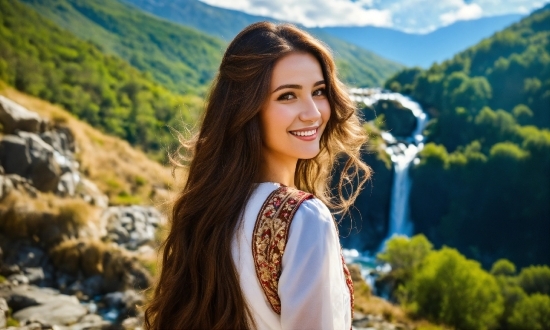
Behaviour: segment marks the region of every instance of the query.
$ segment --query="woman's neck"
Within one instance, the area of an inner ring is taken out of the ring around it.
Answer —
[[[266,157],[266,158],[262,165],[261,173],[260,182],[275,182],[280,183],[284,185],[294,187],[294,180],[297,163],[297,160],[283,160],[273,157]]]

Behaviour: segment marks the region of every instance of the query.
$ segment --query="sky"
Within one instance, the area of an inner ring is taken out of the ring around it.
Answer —
[[[427,33],[460,20],[467,20],[507,14],[527,14],[549,2],[550,0],[200,0],[210,5],[242,11],[250,14],[270,17],[278,19],[302,24],[308,27],[347,26],[374,26],[391,28],[410,33]]]

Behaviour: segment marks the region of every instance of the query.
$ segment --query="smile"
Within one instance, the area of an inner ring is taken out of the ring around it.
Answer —
[[[313,136],[317,131],[317,129],[310,129],[312,130],[300,131],[290,131],[290,133],[296,136],[300,136],[304,137]]]

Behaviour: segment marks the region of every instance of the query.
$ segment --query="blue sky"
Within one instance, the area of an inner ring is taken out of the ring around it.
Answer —
[[[238,10],[251,14],[271,17],[287,21],[300,23],[308,27],[321,26],[361,26],[370,25],[391,28],[412,33],[426,33],[461,20],[467,20],[506,14],[527,14],[533,10],[541,7],[550,0],[200,0],[211,5]]]

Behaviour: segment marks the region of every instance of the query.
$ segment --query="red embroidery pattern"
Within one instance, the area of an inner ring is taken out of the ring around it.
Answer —
[[[301,203],[309,199],[313,198],[313,195],[287,186],[281,186],[269,195],[259,212],[254,228],[252,250],[257,276],[261,285],[265,295],[272,308],[277,314],[281,314],[281,306],[280,299],[278,295],[278,284],[281,273],[282,260],[288,237],[289,229],[294,215]],[[347,285],[350,292],[351,311],[353,317],[353,306],[354,302],[353,291],[353,284],[350,273],[342,256],[343,269]]]
[[[353,282],[350,271],[349,270],[345,262],[343,255],[341,253],[341,256],[345,278],[346,284],[349,290],[350,294],[351,315],[351,316],[353,320],[354,310],[354,289]]]

